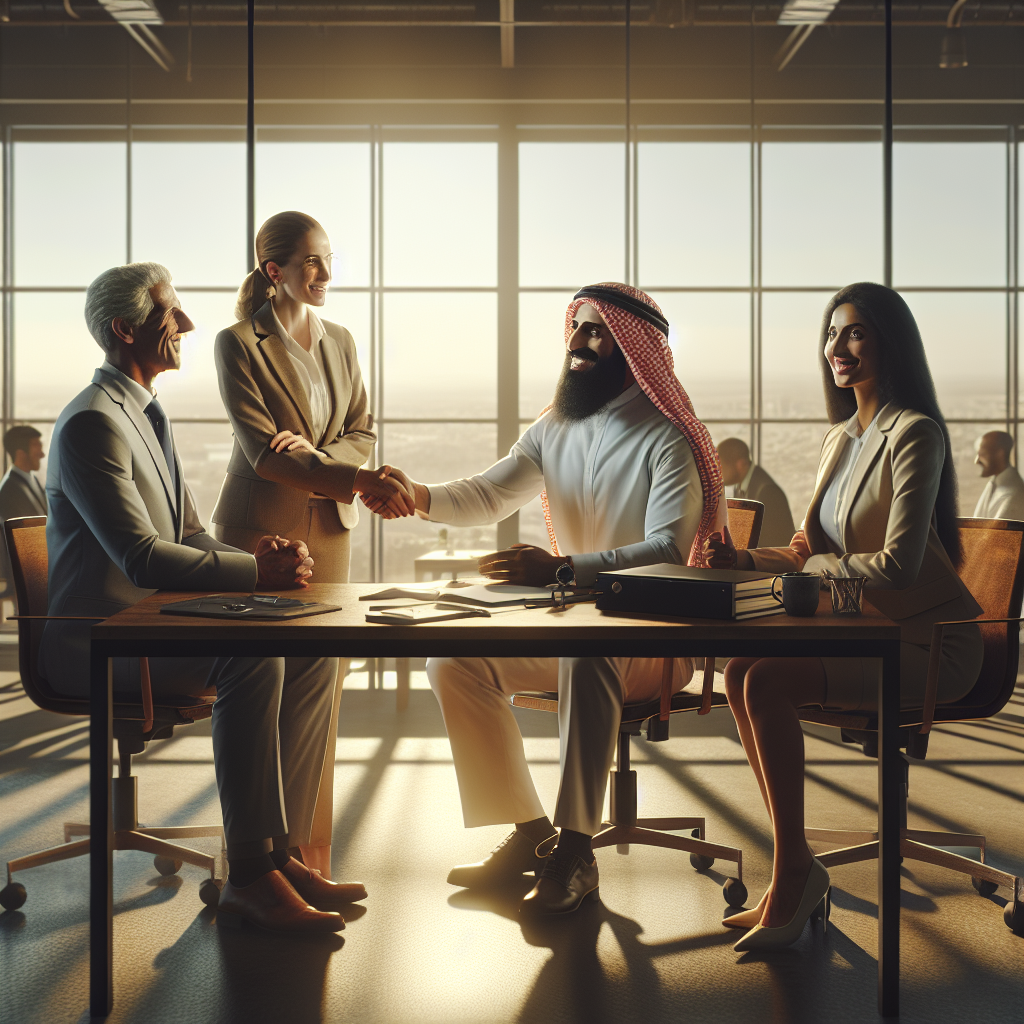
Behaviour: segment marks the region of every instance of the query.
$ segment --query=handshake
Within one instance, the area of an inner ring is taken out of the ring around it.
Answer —
[[[402,471],[387,464],[375,470],[359,469],[356,473],[353,489],[367,509],[385,519],[393,519],[411,516],[419,512],[425,514],[429,511],[430,499],[426,486],[412,480]]]

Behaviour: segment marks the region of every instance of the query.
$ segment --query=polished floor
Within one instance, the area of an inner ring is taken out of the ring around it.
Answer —
[[[161,877],[144,853],[115,853],[115,1022],[428,1024],[686,1022],[875,1022],[877,1018],[875,864],[834,868],[833,920],[826,935],[809,927],[795,947],[778,954],[740,957],[730,948],[737,935],[722,928],[721,874],[696,874],[683,854],[651,848],[599,852],[602,902],[546,927],[523,927],[516,913],[521,890],[480,897],[445,884],[450,865],[476,858],[503,836],[502,827],[463,830],[448,743],[434,698],[417,673],[409,709],[396,714],[393,690],[366,690],[366,675],[355,674],[343,698],[337,750],[334,877],[365,880],[371,895],[337,939],[315,941],[218,929],[196,895],[203,873],[186,865],[177,876]],[[1024,939],[1013,936],[1001,919],[1006,890],[981,898],[966,880],[916,863],[903,868],[902,1020],[917,1022],[1017,1022],[1024,1011]],[[993,864],[1024,872],[1024,700],[1019,696],[996,721],[937,729],[926,765],[912,769],[911,817],[921,827],[985,831]],[[642,814],[706,814],[710,838],[744,849],[746,882],[754,899],[761,893],[770,869],[769,823],[726,712],[703,718],[676,716],[673,739],[661,744],[633,741]],[[0,914],[0,1021],[9,1024],[87,1021],[87,863],[82,859],[24,872],[28,900],[20,912]],[[25,698],[13,670],[0,674],[0,860],[59,843],[62,823],[87,815],[87,727],[83,721],[42,713]],[[138,761],[143,821],[164,824],[216,822],[218,811],[207,722],[152,746]],[[807,736],[809,825],[868,828],[875,809],[875,763],[825,731]],[[527,749],[542,796],[550,807],[558,780],[558,748],[553,716],[520,711]]]

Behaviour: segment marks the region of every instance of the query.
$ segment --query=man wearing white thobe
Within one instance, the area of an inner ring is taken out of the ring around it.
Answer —
[[[592,586],[601,571],[660,563],[686,563],[701,522],[705,496],[692,444],[640,388],[600,311],[585,303],[576,310],[567,339],[566,361],[553,405],[521,436],[508,455],[480,475],[430,486],[407,481],[416,494],[418,512],[430,520],[458,526],[493,524],[507,517],[545,490],[560,555],[524,544],[481,560],[481,571],[497,580],[540,586],[555,582],[555,570],[567,564],[580,587]],[[426,669],[444,717],[453,752],[466,827],[515,822],[517,830],[481,863],[455,867],[448,882],[468,886],[498,883],[533,869],[542,879],[524,902],[524,909],[554,914],[574,910],[598,885],[590,839],[601,827],[605,788],[612,761],[623,702],[653,699],[661,692],[661,659],[609,658],[515,659],[433,658]],[[533,784],[508,696],[516,691],[558,689],[562,777],[553,820],[562,829],[557,848],[545,864],[556,838]],[[676,661],[674,689],[682,689],[693,673],[691,660]]]

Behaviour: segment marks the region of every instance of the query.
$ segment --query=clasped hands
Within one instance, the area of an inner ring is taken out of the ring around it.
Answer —
[[[312,568],[314,563],[304,542],[291,540],[275,535],[261,537],[254,552],[258,570],[257,589],[268,590],[275,590],[307,587],[312,576]]]

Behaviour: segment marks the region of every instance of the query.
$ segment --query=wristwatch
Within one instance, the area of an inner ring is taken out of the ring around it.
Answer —
[[[570,561],[566,561],[557,567],[555,574],[556,582],[563,588],[577,586],[574,569]]]

